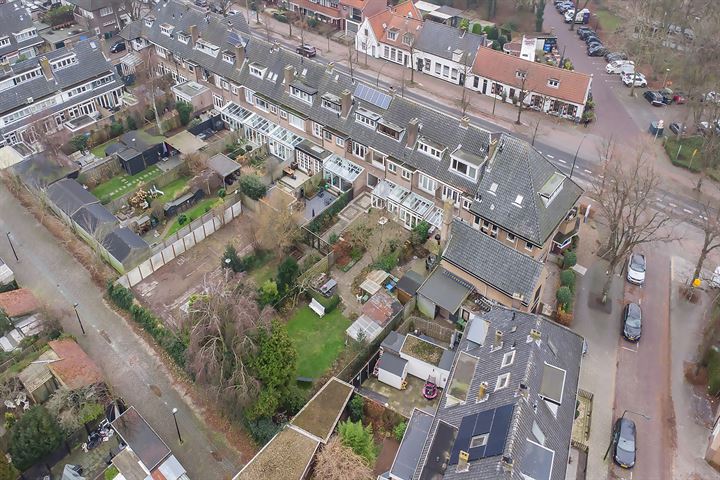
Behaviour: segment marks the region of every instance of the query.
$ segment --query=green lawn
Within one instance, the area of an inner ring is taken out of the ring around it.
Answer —
[[[345,332],[351,323],[349,319],[345,318],[337,308],[321,318],[307,306],[298,310],[288,322],[287,327],[289,335],[297,350],[298,357],[297,372],[298,376],[317,378],[321,377],[333,363],[345,346]]]
[[[116,176],[104,183],[99,185],[91,191],[103,204],[107,203],[127,193],[132,191],[142,184],[149,182],[158,177],[163,172],[155,165],[153,165],[135,175],[131,176],[124,174]]]
[[[621,18],[608,11],[608,10],[601,9],[596,11],[599,23],[603,31],[609,33],[613,33],[620,27],[622,20]]]
[[[102,158],[106,157],[105,150],[107,147],[112,145],[118,143],[118,140],[119,139],[115,138],[93,148],[91,151],[96,157],[101,158]]]
[[[701,167],[700,154],[703,144],[703,137],[699,136],[690,136],[681,138],[678,142],[676,134],[668,133],[672,136],[666,137],[664,147],[673,165],[687,169],[693,172],[699,172]],[[714,168],[710,168],[705,172],[708,176],[717,181],[720,180],[720,169]],[[698,152],[693,156],[695,149]]]
[[[178,197],[181,192],[185,189],[190,178],[188,177],[181,177],[158,189],[162,191],[163,195],[159,196],[154,200],[159,200],[163,204],[173,200]]]
[[[210,197],[202,200],[190,209],[178,214],[173,222],[165,233],[165,237],[169,236],[181,229],[185,225],[200,217],[220,203],[222,202],[222,199],[215,197]],[[178,221],[181,215],[185,215],[188,220],[181,226]]]

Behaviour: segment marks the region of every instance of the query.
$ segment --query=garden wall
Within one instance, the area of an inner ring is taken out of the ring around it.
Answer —
[[[221,214],[210,212],[195,220],[182,228],[162,243],[153,248],[154,252],[151,257],[119,278],[117,282],[127,288],[134,286],[169,262],[196,245],[220,229],[226,224],[242,214],[242,206],[239,198],[234,197],[231,204],[224,209]]]

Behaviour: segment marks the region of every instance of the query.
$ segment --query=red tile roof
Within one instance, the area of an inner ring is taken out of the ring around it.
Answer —
[[[371,27],[377,40],[382,43],[395,46],[403,50],[409,51],[409,46],[403,44],[402,39],[404,34],[409,32],[415,36],[416,41],[418,37],[422,26],[421,14],[410,0],[391,8],[389,8],[374,15],[368,18]],[[387,37],[386,32],[392,29],[398,29],[398,34],[394,41]]]
[[[40,305],[36,298],[30,290],[22,288],[16,290],[0,293],[0,307],[10,318],[18,317],[31,314],[36,312],[40,309]]]
[[[525,90],[549,97],[556,98],[581,105],[585,103],[587,94],[593,77],[587,74],[530,61],[494,50],[488,47],[481,47],[478,51],[471,71],[479,76],[508,85],[521,87],[521,81],[517,76],[517,71],[527,71]],[[559,87],[552,87],[547,84],[550,79],[559,81]]]
[[[99,368],[78,344],[73,339],[63,339],[48,342],[49,347],[59,356],[60,360],[48,364],[48,366],[55,377],[65,386],[72,390],[104,381],[103,376]]]

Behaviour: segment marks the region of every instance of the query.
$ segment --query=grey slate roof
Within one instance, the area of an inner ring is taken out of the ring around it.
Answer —
[[[83,100],[119,87],[121,84],[119,76],[110,63],[105,57],[100,47],[100,42],[96,40],[85,40],[76,43],[72,48],[61,48],[12,65],[12,74],[16,74],[39,67],[40,57],[47,57],[50,61],[67,56],[74,52],[77,57],[77,64],[71,65],[53,72],[53,79],[48,80],[42,75],[17,85],[8,90],[4,91],[0,95],[0,115],[27,105],[27,99],[31,97],[36,102],[57,92],[111,73],[114,74],[114,80],[98,88],[73,97],[67,102],[44,110],[44,112],[52,112],[62,110]],[[22,125],[22,121],[6,126],[3,131],[15,130]]]
[[[400,349],[401,349],[405,339],[405,335],[400,334],[395,331],[391,331],[386,338],[382,341],[381,346],[384,350],[399,353]]]
[[[111,6],[113,2],[110,0],[67,0],[69,4],[75,5],[81,8],[90,12],[94,12],[108,6]],[[123,5],[122,3],[118,5]]]
[[[389,472],[396,477],[403,480],[410,480],[416,468],[424,444],[433,422],[433,416],[421,410],[415,408],[408,422],[404,437]]]
[[[485,45],[485,36],[474,34],[470,32],[464,32],[458,28],[432,21],[425,21],[415,45],[415,51],[428,53],[449,60],[453,61],[453,52],[458,49],[465,52],[458,63],[463,64],[466,60],[468,67],[468,71],[472,67],[478,47]],[[467,60],[465,58],[467,53]]]
[[[564,178],[560,192],[546,207],[538,192],[558,170],[539,152],[529,143],[503,133],[500,139],[479,186],[478,195],[482,199],[473,201],[471,212],[510,231],[514,234],[538,246],[543,245],[577,201],[582,194],[582,190],[575,182],[568,178]],[[513,205],[519,194],[523,197],[521,208]],[[489,192],[493,183],[497,184],[495,195]]]
[[[110,254],[116,259],[122,263],[135,251],[148,249],[148,245],[141,237],[126,227],[122,227],[110,232],[103,241],[103,245]]]
[[[400,279],[397,284],[397,289],[407,293],[414,296],[417,290],[423,282],[423,277],[418,273],[412,270],[408,270]]]
[[[95,238],[100,241],[104,238],[105,234],[114,227],[118,225],[117,218],[108,210],[102,205],[98,203],[84,206],[71,216],[72,220],[87,232],[92,235],[97,235]]]
[[[32,17],[20,1],[16,1],[0,4],[0,36],[8,36],[11,44],[0,49],[0,56],[4,56],[30,46],[43,43],[43,39],[39,36],[22,41],[18,43],[13,34],[32,27],[33,25]]]
[[[532,299],[543,270],[543,264],[532,258],[475,229],[470,225],[459,220],[453,220],[448,246],[443,254],[443,259],[498,290],[512,297],[515,292],[523,295],[523,303],[527,305]]]
[[[98,199],[88,191],[84,189],[80,183],[73,179],[64,178],[54,183],[47,188],[47,195],[49,200],[68,216],[72,216],[83,207],[94,204],[99,203]]]
[[[11,167],[12,171],[21,178],[25,184],[35,189],[42,190],[58,180],[72,176],[77,176],[79,169],[77,164],[64,158],[58,157],[51,159],[43,152],[36,153]]]
[[[382,356],[380,361],[379,368],[393,374],[398,377],[402,377],[404,371],[407,364],[407,360],[391,352],[385,352]]]
[[[448,389],[444,392],[413,478],[419,479],[425,467],[434,468],[428,452],[440,425],[448,425],[457,430],[464,417],[508,405],[514,405],[509,431],[501,455],[471,461],[469,471],[458,473],[455,465],[449,465],[440,478],[455,480],[525,479],[524,475],[535,471],[537,459],[529,439],[554,451],[551,480],[565,479],[581,362],[583,339],[572,331],[541,316],[518,312],[503,308],[495,308],[482,317],[473,317],[470,322],[488,320],[491,329],[503,331],[503,343],[499,349],[493,350],[493,341],[480,346],[463,338],[457,351],[478,359],[466,398],[473,400],[463,404],[448,406]],[[554,415],[550,409],[546,400],[540,397],[539,392],[546,363],[565,371],[563,398]],[[509,386],[499,390],[494,389],[498,375],[510,373]],[[488,382],[487,399],[482,402],[475,402],[481,382]],[[502,455],[513,459],[513,472],[505,472],[500,465]],[[501,368],[504,355],[515,350],[513,363]],[[538,440],[531,431],[536,423],[546,438]],[[528,387],[527,400],[517,393],[521,383]],[[532,329],[540,332],[540,340],[536,341],[529,336]],[[451,386],[455,373],[454,369],[447,383]]]
[[[335,71],[317,62],[304,58],[289,50],[282,48],[275,49],[272,44],[246,34],[247,27],[240,15],[224,18],[210,14],[207,21],[197,10],[170,0],[166,3],[160,2],[151,12],[156,19],[150,28],[141,20],[134,22],[121,31],[122,38],[131,39],[141,37],[168,49],[177,55],[190,60],[236,84],[245,86],[257,94],[300,115],[311,119],[363,145],[393,157],[397,162],[418,170],[472,195],[477,189],[478,183],[450,171],[450,153],[461,144],[463,150],[485,157],[489,149],[491,137],[488,131],[472,126],[465,128],[459,126],[459,120],[405,98],[395,96],[386,111],[356,97],[352,109],[346,118],[321,106],[320,96],[327,92],[339,97],[345,89],[354,92],[358,81],[353,82],[349,75]],[[355,110],[359,107],[378,113],[386,121],[406,129],[409,121],[417,117],[421,126],[419,135],[448,148],[442,159],[438,160],[417,150],[417,144],[406,148],[406,130],[397,141],[355,121]],[[221,50],[234,49],[227,41],[228,31],[239,32],[246,43],[246,62],[239,68],[222,60],[222,53],[216,59],[159,32],[161,23],[175,24],[175,31],[187,30],[190,25],[197,25],[201,38],[219,46]],[[289,65],[295,68],[296,80],[318,91],[311,106],[285,91],[284,68]],[[262,79],[249,74],[249,63],[256,63],[268,69]]]
[[[459,307],[474,288],[442,267],[437,267],[424,282],[422,286],[418,289],[417,294],[427,298],[451,313],[455,313]]]

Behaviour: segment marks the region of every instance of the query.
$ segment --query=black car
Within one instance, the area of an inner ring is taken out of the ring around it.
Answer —
[[[588,43],[587,44],[587,48],[590,49],[594,48],[597,46],[602,46],[602,42],[598,40],[594,40]]]
[[[605,55],[605,58],[608,63],[617,60],[627,60],[628,58],[627,54],[626,54],[622,52],[610,52]]]
[[[623,311],[623,323],[622,334],[625,339],[632,342],[636,342],[640,339],[642,331],[642,312],[640,306],[634,303],[627,303]]]
[[[126,50],[126,46],[125,42],[121,41],[119,41],[112,45],[110,49],[110,53],[117,53]]]
[[[663,100],[663,96],[659,92],[655,91],[648,90],[643,93],[644,98],[653,106],[660,107],[664,106],[665,104]]]
[[[600,44],[593,47],[588,47],[587,51],[587,55],[593,57],[599,56],[603,56],[607,51],[607,49]]]
[[[576,30],[577,35],[579,35],[584,31],[592,31],[592,28],[586,25],[581,25],[583,26],[579,26]]]
[[[597,36],[597,33],[593,30],[583,30],[578,34],[582,40],[585,40],[587,37],[592,35]]]
[[[598,36],[594,34],[590,35],[589,35],[584,39],[585,43],[589,45],[591,43],[602,43],[602,42]]]
[[[634,466],[636,459],[636,428],[635,423],[631,420],[622,417],[616,421],[614,435],[614,452],[613,459],[620,467],[629,469]]]

